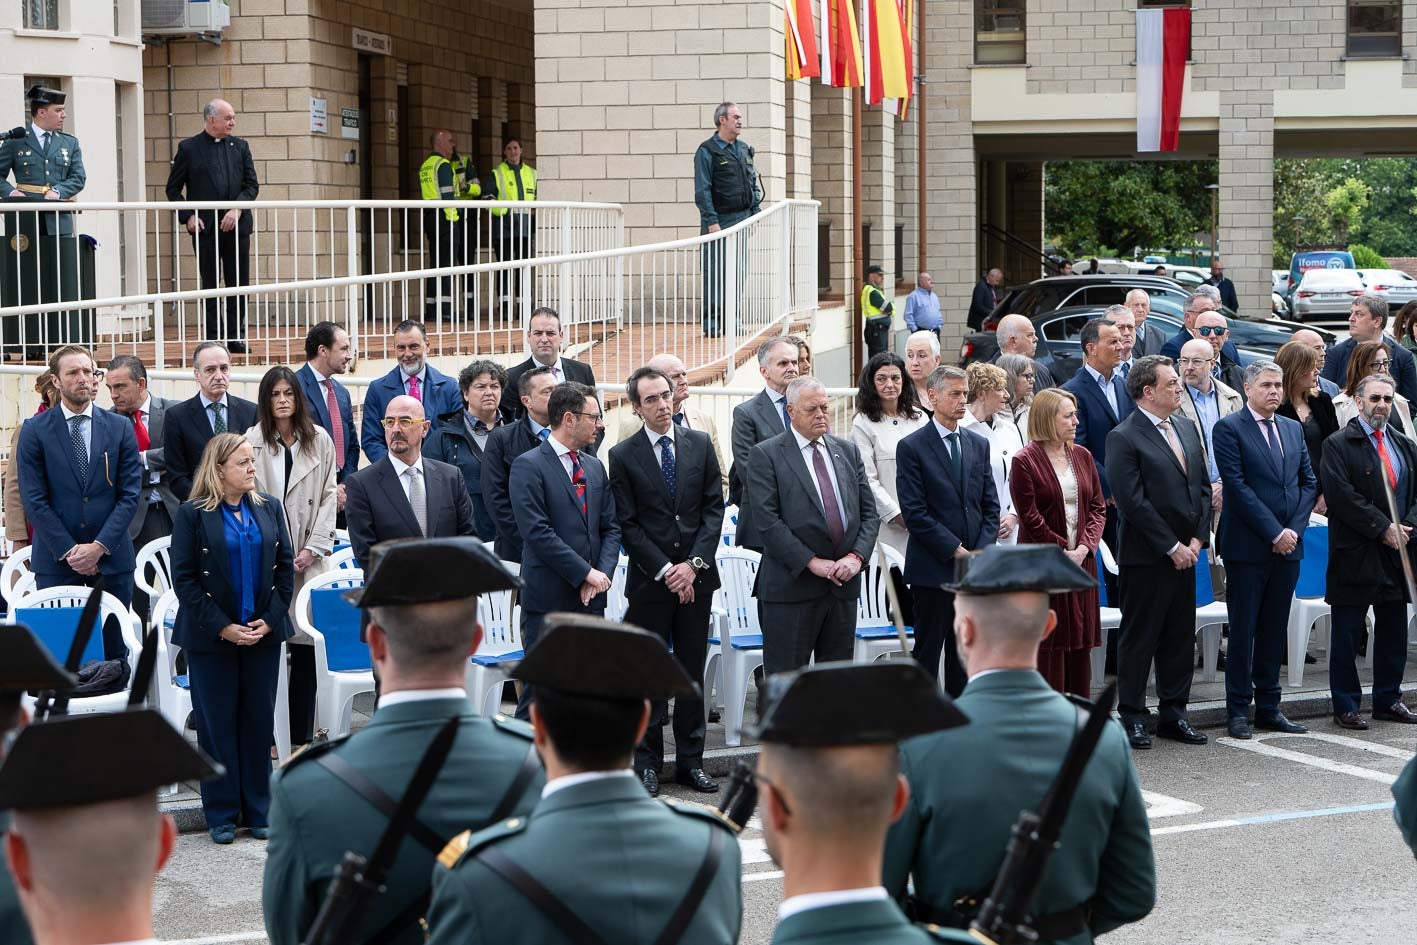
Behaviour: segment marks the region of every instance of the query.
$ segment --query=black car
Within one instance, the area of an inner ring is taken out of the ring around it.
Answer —
[[[1083,307],[1106,307],[1113,304],[1125,304],[1126,295],[1135,288],[1145,289],[1153,299],[1173,299],[1182,305],[1193,292],[1169,277],[1111,273],[1088,276],[1079,275],[1048,277],[1011,289],[986,319],[981,330],[992,332],[1006,314],[1019,314],[1030,317],[1062,308]]]

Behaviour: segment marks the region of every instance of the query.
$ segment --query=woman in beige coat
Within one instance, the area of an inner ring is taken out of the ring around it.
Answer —
[[[297,595],[307,579],[326,570],[326,559],[333,551],[337,507],[335,450],[330,436],[313,422],[294,371],[279,365],[265,373],[258,390],[258,423],[244,433],[254,452],[257,490],[282,499],[293,550],[295,549],[291,625],[296,632],[290,642],[289,704],[291,741],[300,745],[312,739],[316,690],[314,653],[310,638],[297,630],[293,611]]]

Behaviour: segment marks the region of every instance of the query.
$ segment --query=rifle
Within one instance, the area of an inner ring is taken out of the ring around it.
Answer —
[[[740,759],[736,764],[723,798],[718,808],[720,814],[739,832],[743,830],[754,813],[758,797],[758,790],[754,777],[754,769],[747,761]]]

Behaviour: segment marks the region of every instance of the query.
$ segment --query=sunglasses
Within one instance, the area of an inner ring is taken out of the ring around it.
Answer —
[[[1212,335],[1223,335],[1228,333],[1228,328],[1216,326],[1204,326],[1196,329],[1196,333],[1202,337],[1208,337]]]

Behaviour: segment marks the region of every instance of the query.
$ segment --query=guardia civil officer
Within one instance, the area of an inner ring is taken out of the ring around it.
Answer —
[[[715,811],[694,804],[673,805],[649,797],[631,771],[631,757],[650,720],[650,700],[692,694],[696,687],[659,637],[638,628],[585,615],[550,614],[541,636],[512,675],[533,687],[531,714],[548,781],[532,815],[513,817],[492,828],[456,838],[441,855],[433,879],[433,899],[428,918],[431,945],[574,942],[631,945],[670,942],[682,945],[726,945],[737,941],[741,923],[740,852],[731,828]]]
[[[934,680],[912,661],[894,661],[865,666],[832,662],[770,679],[768,686],[769,707],[756,737],[763,743],[755,775],[759,790],[758,808],[769,853],[783,871],[784,900],[780,906],[773,945],[920,945],[934,941],[975,942],[965,931],[912,925],[881,883],[883,850],[888,825],[904,811],[911,791],[899,768],[898,740],[961,725],[967,721],[939,691]]]
[[[716,132],[698,147],[694,159],[694,193],[701,220],[701,234],[714,233],[738,223],[759,212],[762,195],[762,185],[754,164],[755,149],[739,139],[743,125],[742,111],[734,102],[723,102],[715,108],[713,116]],[[721,241],[705,245],[703,256],[703,334],[709,337],[719,337],[724,329],[725,265],[726,255]],[[744,268],[740,257],[738,268],[740,274]],[[742,278],[738,282],[741,296]]]
[[[14,185],[7,192],[10,197],[34,200],[66,200],[78,195],[87,182],[78,139],[62,130],[66,115],[66,93],[36,85],[27,92],[31,116],[29,132],[24,138],[9,140],[0,145],[0,181],[8,179],[13,171]],[[40,223],[42,235],[70,237],[74,235],[72,213],[41,214]]]
[[[378,707],[369,725],[350,737],[304,751],[280,769],[273,781],[263,899],[266,928],[272,945],[296,945],[304,940],[346,850],[369,856],[374,852],[392,809],[410,783],[429,744],[451,717],[460,719],[455,742],[398,853],[379,894],[370,898],[356,921],[342,930],[341,945],[364,943],[419,943],[434,859],[450,836],[527,813],[535,803],[545,777],[527,725],[499,716],[479,716],[463,688],[467,661],[482,639],[477,617],[478,595],[518,587],[520,582],[474,537],[395,540],[374,546],[367,583],[346,596],[369,613],[368,646],[382,686]]]
[[[153,942],[153,883],[175,848],[177,829],[171,816],[159,813],[156,794],[161,785],[210,778],[219,769],[154,710],[132,709],[113,713],[67,716],[27,727],[18,735],[0,771],[0,809],[12,809],[15,817],[3,843],[19,900],[37,945]],[[6,945],[13,941],[4,929]]]
[[[955,705],[971,720],[969,726],[910,739],[902,747],[902,769],[912,789],[905,813],[888,834],[884,875],[887,889],[898,898],[905,894],[907,878],[914,878],[912,913],[916,918],[964,928],[989,890],[1001,865],[1018,810],[1037,810],[1080,725],[1079,705],[1053,690],[1036,669],[1038,644],[1057,625],[1047,595],[1087,589],[1094,582],[1055,545],[989,546],[972,560],[965,576],[955,584],[957,645],[970,680]],[[1047,865],[1032,908],[1040,941],[1083,945],[1099,935],[1148,915],[1155,902],[1155,865],[1145,807],[1123,730],[1109,722],[1078,787],[1057,850]]]

